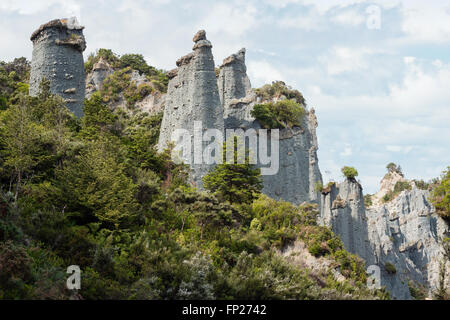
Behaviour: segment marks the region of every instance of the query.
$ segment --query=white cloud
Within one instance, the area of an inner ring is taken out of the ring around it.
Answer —
[[[62,14],[65,14],[65,17],[76,16],[80,21],[81,11],[81,6],[78,1],[70,0],[61,2],[57,0],[35,0],[31,1],[23,0],[3,0],[0,4],[0,11],[12,12],[16,12],[23,15],[30,15],[42,12],[48,11],[49,8],[53,6],[57,6]]]
[[[450,40],[450,23],[449,4],[430,2],[415,2],[415,1],[408,4],[404,7],[403,16],[402,30],[406,33],[408,42],[421,43],[448,43]]]
[[[281,27],[287,29],[298,29],[308,31],[320,31],[326,29],[326,22],[323,17],[313,10],[307,14],[296,16],[287,16],[280,20],[276,23]]]
[[[260,20],[257,18],[258,12],[257,8],[249,3],[247,4],[237,1],[229,3],[218,3],[213,6],[198,24],[199,28],[201,27],[211,33],[222,34],[220,35],[226,34],[232,37],[239,37],[258,25]]]
[[[367,68],[368,66],[367,57],[373,53],[372,49],[366,48],[361,48],[339,47],[335,46],[329,50],[326,54],[322,55],[318,58],[319,62],[323,64],[326,67],[328,74],[332,76],[342,74],[340,73],[359,71]]]
[[[352,155],[353,154],[351,146],[348,144],[347,143],[343,151],[344,152],[339,153],[340,155],[340,156],[344,157],[348,157]]]
[[[280,80],[284,81],[285,79],[282,73],[265,60],[258,61],[249,61],[247,65],[248,65],[248,73],[253,85],[253,86],[257,87],[265,83],[270,83],[273,81]]]
[[[345,10],[338,13],[331,18],[332,21],[337,24],[353,26],[354,27],[359,25],[365,22],[367,18],[366,16],[355,10]]]
[[[387,151],[398,152],[400,152],[406,154],[410,152],[414,147],[412,146],[405,146],[391,145],[387,145],[386,148]]]

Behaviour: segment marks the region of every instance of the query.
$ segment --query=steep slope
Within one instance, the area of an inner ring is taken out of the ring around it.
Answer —
[[[161,126],[160,137],[157,150],[162,151],[169,146],[173,134],[176,129],[185,129],[191,134],[191,146],[194,146],[194,121],[200,121],[203,129],[216,129],[223,132],[223,112],[219,97],[219,93],[216,79],[214,61],[211,49],[212,45],[206,38],[206,33],[202,30],[195,35],[193,40],[195,44],[192,52],[178,59],[177,64],[178,68],[168,73],[170,78],[163,119]],[[191,175],[193,181],[197,187],[201,188],[202,184],[202,178],[209,170],[213,166],[202,163],[198,164],[194,163],[194,148],[192,148],[191,159],[186,162],[191,163],[192,174]],[[204,132],[198,132],[200,135]]]
[[[386,287],[393,297],[397,299],[412,299],[410,287],[426,287],[428,297],[435,293],[439,285],[439,264],[445,261],[442,239],[448,237],[449,227],[436,213],[434,208],[428,200],[429,191],[419,189],[413,182],[411,190],[405,190],[388,203],[375,202],[378,203],[367,209],[364,206],[361,186],[355,181],[347,180],[340,184],[332,186],[322,194],[320,223],[331,227],[333,231],[341,237],[347,250],[358,255],[364,259],[367,267],[374,265],[378,266],[381,272],[380,284]],[[401,181],[395,174],[394,177],[387,176],[382,182],[382,193],[386,193],[395,184],[385,179]],[[450,265],[446,264],[447,281],[445,285],[449,287],[448,276],[450,272]]]
[[[279,153],[279,170],[276,174],[263,176],[263,193],[275,199],[280,199],[297,204],[307,201],[317,201],[319,195],[314,189],[315,182],[322,182],[322,178],[318,164],[317,151],[318,147],[316,134],[317,120],[314,109],[306,110],[306,114],[303,118],[301,127],[288,128],[280,130]],[[250,113],[256,104],[264,102],[262,97],[258,97],[251,88],[250,81],[246,73],[245,58],[245,50],[241,48],[239,52],[225,59],[220,67],[218,82],[219,91],[224,112],[225,129],[249,128],[260,129],[260,125]],[[287,97],[274,97],[270,100],[283,99]]]
[[[83,113],[83,105],[85,94],[85,72],[83,64],[83,52],[87,46],[83,34],[84,27],[80,26],[75,18],[69,19],[56,19],[40,26],[32,35],[30,39],[33,43],[33,49],[30,79],[30,95],[36,96],[39,92],[41,83],[43,79],[50,81],[50,88],[52,93],[63,97],[68,107],[77,117],[81,117]]]

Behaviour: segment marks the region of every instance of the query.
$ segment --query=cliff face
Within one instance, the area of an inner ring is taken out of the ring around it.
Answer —
[[[279,160],[280,166],[277,174],[263,176],[263,192],[274,199],[280,199],[297,204],[307,201],[318,201],[318,193],[313,189],[316,182],[322,182],[322,177],[318,166],[317,151],[317,140],[315,131],[317,124],[314,109],[310,109],[303,120],[301,128],[285,129],[280,130],[279,153]]]
[[[223,114],[222,107],[220,102],[213,57],[211,49],[212,45],[206,38],[204,31],[201,31],[195,35],[194,40],[195,44],[193,48],[193,52],[179,59],[176,64],[178,68],[169,72],[170,79],[167,92],[164,113],[158,146],[158,150],[162,151],[167,148],[171,140],[172,134],[176,129],[185,129],[191,134],[191,145],[194,146],[194,121],[201,121],[203,129],[217,129],[223,132]],[[201,178],[211,169],[212,165],[202,164],[191,164],[192,173],[191,177],[196,186],[201,188],[202,184]],[[194,148],[192,148],[191,163],[194,163],[193,158]]]
[[[331,226],[334,232],[339,235],[345,246],[349,252],[357,254],[363,258],[370,256],[370,251],[367,228],[367,219],[363,202],[362,188],[357,182],[346,180],[338,185],[333,184],[327,193],[321,195],[321,215],[319,220],[321,224]]]
[[[101,89],[103,85],[103,81],[110,75],[113,74],[114,71],[107,61],[102,58],[93,66],[93,70],[87,75],[86,80],[86,95],[88,99],[92,94],[92,93]]]
[[[439,281],[439,266],[441,262],[445,261],[442,240],[449,232],[448,226],[435,212],[435,208],[427,201],[430,192],[418,189],[413,183],[412,189],[404,191],[394,199],[386,204],[375,205],[367,209],[364,206],[361,188],[358,184],[347,180],[336,186],[332,186],[330,192],[321,196],[321,210],[320,223],[331,227],[333,231],[341,237],[347,250],[361,256],[366,262],[367,266],[374,265],[380,267],[381,275],[380,284],[386,287],[393,297],[397,299],[412,299],[408,283],[413,283],[427,288],[429,295],[437,289]],[[447,281],[445,285],[449,286],[450,266],[447,262]],[[389,184],[384,180],[383,185]]]
[[[82,54],[86,47],[85,40],[83,34],[83,27],[79,26],[75,18],[70,19],[59,19],[51,21],[43,25],[32,34],[31,39],[33,43],[33,49],[30,79],[30,95],[37,95],[39,92],[39,87],[41,82],[44,78],[50,81],[50,89],[52,93],[63,97],[68,107],[77,117],[81,117],[83,113],[82,111],[85,94],[85,74],[83,58]]]
[[[280,130],[279,153],[279,170],[277,174],[263,176],[263,193],[275,199],[280,199],[297,204],[307,201],[318,201],[318,195],[314,188],[314,184],[318,181],[322,182],[322,177],[318,166],[317,151],[318,147],[316,133],[317,121],[313,108],[306,112],[301,128],[285,129]],[[224,60],[221,66],[218,81],[219,91],[224,112],[224,123],[226,129],[249,128],[259,129],[260,125],[250,113],[254,106],[259,100],[251,87],[250,81],[246,73],[245,58],[245,50],[241,49],[238,53],[232,55]]]
[[[234,129],[235,128],[245,128],[251,126],[255,119],[249,114],[256,100],[256,96],[251,86],[251,84],[246,72],[247,69],[245,63],[245,49],[240,49],[237,54],[233,54],[224,60],[219,72],[218,81],[219,94],[223,108],[224,122],[226,128]]]

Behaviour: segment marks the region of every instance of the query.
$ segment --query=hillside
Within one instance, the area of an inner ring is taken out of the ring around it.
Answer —
[[[30,72],[35,77],[46,75],[23,58],[0,65],[0,299],[396,299],[427,298],[448,299],[448,176],[422,188],[425,183],[411,182],[397,171],[389,169],[379,193],[366,199],[354,173],[341,183],[324,185],[318,164],[316,128],[318,124],[314,109],[308,106],[302,94],[279,80],[257,89],[252,88],[246,72],[244,49],[230,56],[217,68],[205,32],[200,30],[193,38],[193,51],[177,60],[175,69],[166,72],[148,64],[141,54],[116,55],[110,49],[99,49],[90,55],[82,68],[83,79],[73,79],[69,73],[63,83],[58,76],[41,79],[37,93],[29,95]],[[194,119],[218,129],[280,129],[279,169],[274,175],[263,175],[264,165],[250,163],[189,166],[172,160],[171,134],[180,127],[194,134]],[[67,268],[75,264],[82,269],[82,289],[74,291],[66,288]],[[70,87],[74,81],[86,85],[74,91],[86,93],[81,110],[65,97],[74,93]],[[80,54],[78,42],[69,35],[72,29],[61,20],[69,38],[62,43]],[[378,287],[372,287],[368,267],[382,266]],[[51,33],[51,23],[37,30]]]

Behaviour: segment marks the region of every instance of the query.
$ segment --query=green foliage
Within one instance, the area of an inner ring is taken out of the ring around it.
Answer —
[[[324,188],[323,185],[322,181],[318,181],[314,184],[314,188],[315,192],[321,192],[323,189]]]
[[[395,274],[397,271],[395,267],[392,263],[388,262],[386,262],[384,266],[386,271],[390,274]]]
[[[148,65],[145,60],[142,54],[125,54],[120,57],[120,62],[121,68],[131,67],[133,69],[138,71],[142,74],[150,75],[155,74],[156,74],[156,70]]]
[[[388,171],[388,173],[395,172],[402,176],[403,177],[402,169],[401,169],[400,165],[394,164],[396,163],[390,162],[386,167],[386,168]]]
[[[258,97],[261,97],[263,101],[269,101],[275,98],[285,98],[291,100],[291,99],[303,106],[306,106],[305,100],[302,94],[297,90],[292,89],[291,87],[286,85],[283,81],[275,81],[271,84],[267,84],[255,90]]]
[[[165,72],[148,65],[144,58],[141,54],[125,54],[120,57],[108,49],[100,49],[94,54],[90,54],[85,65],[86,74],[91,72],[95,64],[102,59],[108,63],[115,72],[107,78],[104,84],[108,87],[103,87],[101,94],[105,102],[115,102],[119,100],[121,92],[123,94],[129,107],[132,108],[136,102],[140,101],[153,92],[156,91],[164,93],[167,92],[168,80]],[[131,73],[134,69],[142,75],[146,76],[148,83],[143,83],[138,86],[130,80]]]
[[[211,192],[200,192],[188,184],[186,166],[172,163],[169,151],[158,153],[156,148],[162,116],[110,108],[104,97],[125,94],[134,101],[134,93],[149,94],[149,88],[131,86],[121,63],[133,64],[133,68],[145,68],[140,57],[130,56],[121,60],[109,50],[99,50],[99,54],[110,63],[117,72],[104,92],[95,93],[85,102],[83,119],[76,119],[66,108],[62,99],[51,94],[48,81],[43,81],[38,97],[29,97],[19,62],[7,73],[0,68],[2,95],[7,98],[7,105],[0,113],[0,299],[309,299],[388,298],[382,291],[369,291],[364,284],[365,273],[358,259],[344,251],[342,243],[329,229],[318,226],[316,220],[318,213],[316,205],[308,204],[297,206],[261,195],[260,172],[248,164],[219,167],[208,176]],[[332,275],[290,263],[282,250],[297,242],[303,242],[314,255],[324,255],[340,268],[345,280],[339,283]],[[82,270],[82,288],[77,294],[66,289],[66,267],[78,264]],[[88,61],[87,68],[94,63],[93,56]]]
[[[348,179],[350,180],[354,180],[357,175],[358,177],[358,173],[357,171],[354,167],[344,166],[341,170],[342,174]]]
[[[411,185],[408,181],[398,181],[395,185],[393,190],[385,194],[382,200],[384,201],[382,202],[388,202],[392,200],[399,195],[402,191],[407,190],[411,190],[412,186]]]
[[[416,300],[425,300],[427,297],[427,289],[422,286],[423,285],[417,284],[412,280],[408,282],[408,285],[411,296]]]
[[[226,143],[224,143],[223,150],[223,163],[216,166],[213,170],[203,177],[204,187],[216,195],[223,201],[227,201],[231,203],[243,203],[249,204],[261,194],[262,186],[262,179],[260,173],[260,169],[249,163],[249,158],[245,159],[244,163],[237,163],[238,152],[237,143],[237,139],[235,139],[234,159],[233,163],[227,163],[226,158]]]
[[[262,188],[262,184],[260,176],[260,169],[256,168],[252,165],[247,163],[248,164],[220,164],[213,170],[203,178],[204,187],[215,194],[221,199],[233,203],[251,203],[259,194]]]
[[[364,195],[364,206],[367,208],[371,206],[372,206],[373,202],[372,201],[372,196],[373,195],[368,194]]]
[[[436,208],[437,212],[440,216],[450,222],[450,167],[446,167],[448,168],[442,174],[441,179],[439,184],[434,187],[431,195],[431,199],[433,204]]]
[[[100,59],[104,59],[112,68],[118,68],[119,66],[119,60],[118,56],[109,49],[105,49],[101,48],[95,53],[91,53],[88,57],[87,61],[85,63],[85,69],[86,73],[88,73],[92,71],[94,66]]]
[[[305,109],[298,103],[293,100],[281,100],[274,103],[270,102],[265,104],[259,104],[254,106],[252,112],[251,110],[251,115],[257,119],[264,128],[273,129],[277,128],[280,129],[285,128],[300,127],[302,122],[303,117],[305,113]]]

